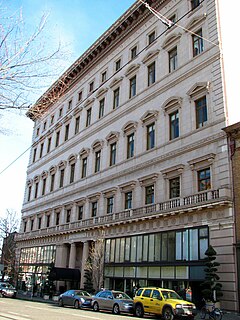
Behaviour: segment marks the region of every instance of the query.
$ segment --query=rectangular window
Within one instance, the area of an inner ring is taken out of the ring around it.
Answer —
[[[76,135],[79,131],[80,125],[80,116],[79,116],[75,118],[75,133]]]
[[[41,217],[38,217],[38,229],[41,229],[41,225],[42,219]]]
[[[44,143],[41,143],[40,148],[40,153],[39,158],[42,158],[43,152]]]
[[[94,88],[94,81],[92,81],[89,85],[89,92],[92,92]]]
[[[200,5],[200,0],[191,0],[191,9],[194,9]]]
[[[120,59],[116,61],[115,66],[115,71],[118,71],[121,67],[121,59]]]
[[[149,150],[155,147],[155,123],[152,124],[148,126],[147,127],[147,150]]]
[[[207,109],[206,96],[203,97],[195,101],[196,113],[196,127],[199,128],[204,126],[207,122]]]
[[[72,107],[72,101],[71,99],[68,103],[68,109],[70,110]]]
[[[169,182],[169,197],[170,199],[178,197],[180,197],[180,177],[175,177],[177,178],[170,179]]]
[[[56,174],[52,174],[51,177],[50,191],[52,192],[54,189],[55,175]]]
[[[170,51],[169,52],[169,71],[170,73],[177,69],[177,47],[176,47]]]
[[[33,153],[33,164],[36,160],[37,148],[34,148]]]
[[[34,220],[31,220],[30,229],[32,232],[34,225]]]
[[[108,198],[107,199],[107,214],[113,213],[114,198],[113,196]]]
[[[73,183],[74,182],[75,170],[75,163],[72,163],[70,167],[70,183]]]
[[[81,174],[82,172],[81,177],[84,178],[85,178],[87,174],[87,158],[83,158],[82,161],[82,170]]]
[[[64,177],[65,169],[61,169],[60,172],[60,177],[59,188],[63,187],[64,181]]]
[[[60,212],[56,212],[55,220],[55,224],[58,226],[60,222]]]
[[[172,140],[178,137],[179,137],[179,114],[178,110],[169,115],[170,127],[170,140]]]
[[[192,37],[193,49],[193,55],[194,57],[198,55],[204,51],[203,41],[202,34],[202,29],[201,29],[196,32],[195,33]]]
[[[31,199],[32,186],[30,185],[28,188],[28,198],[27,198],[29,202]]]
[[[82,99],[82,92],[81,90],[78,94],[78,101],[80,102]]]
[[[47,122],[45,121],[43,126],[43,130],[46,130]]]
[[[132,236],[134,237],[131,237],[131,247],[130,260],[131,262],[135,262],[136,260],[136,254],[137,244],[137,240],[136,236]]]
[[[198,172],[198,191],[202,191],[206,190],[211,189],[211,181],[210,168],[206,168],[199,171]]]
[[[35,191],[34,198],[36,199],[38,195],[38,190],[39,184],[40,183],[36,182],[35,187]]]
[[[155,62],[152,63],[152,64],[148,66],[148,86],[153,85],[151,84],[155,83]]]
[[[116,165],[116,142],[111,144],[110,145],[110,166],[114,165],[115,163]]]
[[[51,148],[51,143],[52,139],[50,136],[48,139],[47,152],[48,154],[50,152]]]
[[[71,219],[71,209],[67,209],[66,212],[66,223],[69,223]]]
[[[51,124],[53,124],[54,120],[54,115],[52,115],[51,118]]]
[[[128,159],[134,156],[134,133],[133,133],[127,136],[127,157]]]
[[[95,153],[95,173],[100,171],[101,157],[101,152],[100,150],[96,152]]]
[[[83,206],[78,206],[78,220],[82,220],[83,218]]]
[[[55,143],[55,147],[58,147],[59,145],[60,135],[60,131],[59,131],[57,132],[56,133],[56,138]]]
[[[92,204],[92,211],[91,209],[92,217],[96,217],[97,215],[97,200],[96,202],[92,202],[91,206]]]
[[[136,46],[132,48],[131,51],[131,59],[134,59],[137,55],[137,46]]]
[[[104,98],[100,100],[99,103],[99,119],[103,117],[104,116],[104,112],[105,98]]]
[[[68,123],[65,127],[65,141],[67,141],[69,137],[69,125]]]
[[[50,225],[50,215],[47,215],[46,218],[46,227],[48,228]]]
[[[120,88],[118,88],[114,90],[113,95],[113,109],[115,109],[119,107],[120,97]]]
[[[42,181],[42,195],[45,195],[46,187],[46,179],[45,177]]]
[[[156,38],[156,34],[154,30],[153,32],[148,35],[148,43],[149,45],[154,42],[155,38]]]
[[[62,106],[59,110],[59,119],[62,115],[63,109]]]
[[[150,186],[145,187],[145,204],[153,204],[154,202],[154,185],[150,185]]]
[[[129,98],[131,98],[136,95],[136,76],[135,76],[129,80]]]
[[[91,123],[91,114],[92,110],[90,107],[87,111],[86,120],[86,127],[88,127]]]
[[[107,73],[108,72],[104,71],[101,76],[101,82],[105,82],[107,79]]]
[[[132,207],[132,191],[128,191],[130,192],[126,192],[125,195],[125,209],[131,209]]]

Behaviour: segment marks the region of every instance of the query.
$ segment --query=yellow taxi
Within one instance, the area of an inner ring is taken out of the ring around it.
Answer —
[[[153,314],[161,316],[165,320],[172,320],[177,317],[193,319],[196,314],[196,307],[193,303],[183,300],[175,291],[168,289],[153,287],[146,287],[138,289],[134,298],[134,312],[137,317],[143,317],[145,313]]]

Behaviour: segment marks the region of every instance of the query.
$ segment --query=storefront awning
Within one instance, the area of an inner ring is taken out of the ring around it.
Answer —
[[[80,281],[80,270],[78,269],[65,268],[53,267],[50,272],[49,275],[49,279],[53,281],[57,280]]]

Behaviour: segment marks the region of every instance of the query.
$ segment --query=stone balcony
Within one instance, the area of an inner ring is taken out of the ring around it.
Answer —
[[[164,217],[187,212],[191,212],[195,210],[201,210],[205,208],[213,208],[217,206],[232,205],[231,189],[226,188],[220,188],[222,189],[212,190],[191,195],[181,198],[177,198],[163,202],[132,209],[127,209],[123,211],[105,215],[93,217],[77,221],[49,227],[18,234],[15,236],[16,241],[27,240],[54,235],[72,233],[94,229],[101,227],[125,223],[127,222],[151,219],[158,217]]]

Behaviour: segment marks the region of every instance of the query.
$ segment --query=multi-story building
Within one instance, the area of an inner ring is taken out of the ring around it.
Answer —
[[[84,269],[91,242],[103,237],[105,244],[104,267],[104,286],[131,291],[134,286],[154,285],[173,288],[179,291],[191,286],[194,302],[201,300],[200,284],[204,279],[204,254],[210,243],[217,252],[217,260],[221,264],[218,271],[223,287],[222,307],[237,311],[237,299],[234,242],[234,214],[226,134],[222,129],[227,123],[218,17],[217,0],[148,0],[149,5],[168,19],[167,26],[139,1],[134,3],[59,79],[36,103],[28,112],[34,123],[33,142],[27,174],[27,180],[20,233],[17,238],[20,253],[19,278],[25,285],[34,282],[41,287],[51,262],[57,268],[80,269],[80,287],[84,282]]]

